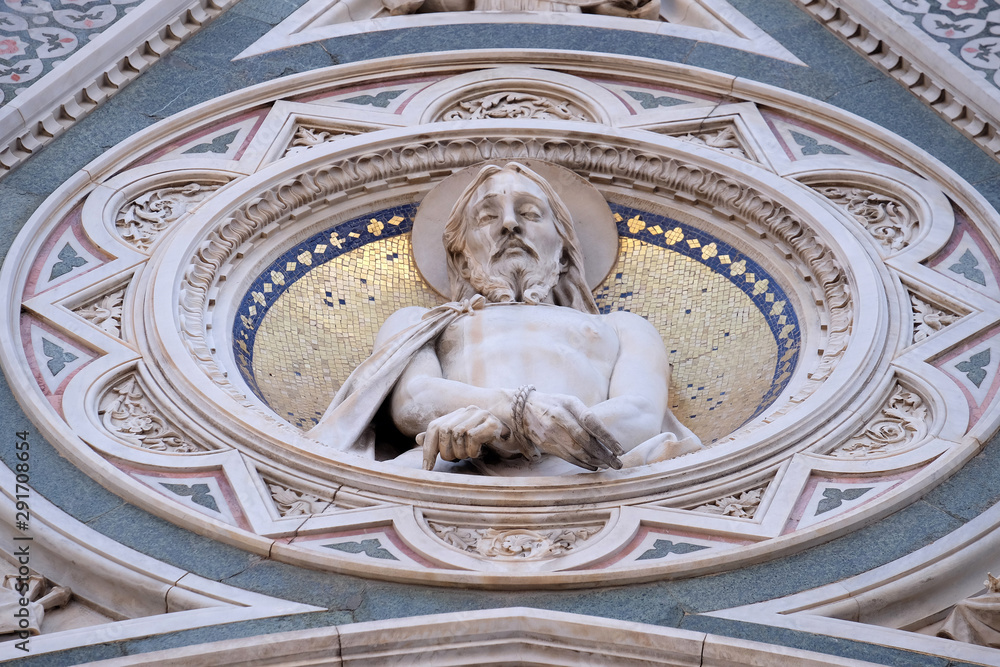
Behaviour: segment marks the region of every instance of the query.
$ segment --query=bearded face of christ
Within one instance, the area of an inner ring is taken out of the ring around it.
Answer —
[[[562,272],[564,243],[557,230],[555,216],[546,194],[534,181],[515,171],[505,170],[492,175],[480,185],[470,200],[465,239],[465,252],[468,262],[470,284],[490,301],[499,302],[520,301],[530,303],[551,302],[550,295]]]

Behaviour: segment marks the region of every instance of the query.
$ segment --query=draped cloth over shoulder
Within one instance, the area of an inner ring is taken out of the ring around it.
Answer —
[[[401,331],[374,350],[371,356],[354,370],[338,391],[318,425],[308,432],[308,436],[336,449],[369,458],[374,458],[374,434],[370,426],[375,415],[416,353],[427,344],[435,341],[451,323],[467,314],[484,307],[486,302],[483,296],[477,295],[464,301],[444,304],[428,311],[419,322]]]

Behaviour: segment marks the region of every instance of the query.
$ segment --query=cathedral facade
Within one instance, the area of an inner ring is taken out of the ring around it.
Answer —
[[[1000,375],[1000,138],[1000,5],[994,0],[667,0],[609,2],[529,0],[187,0],[9,0],[0,14],[0,167],[3,310],[0,475],[0,657],[14,664],[223,664],[1000,665]]]

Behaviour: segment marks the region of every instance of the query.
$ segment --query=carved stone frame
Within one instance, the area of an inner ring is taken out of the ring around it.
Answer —
[[[962,465],[997,428],[995,367],[988,367],[988,392],[975,404],[954,365],[993,339],[1000,299],[995,276],[980,284],[953,270],[951,256],[967,244],[984,273],[996,265],[996,216],[973,190],[920,150],[859,119],[773,88],[682,66],[611,57],[594,64],[565,65],[546,53],[434,54],[417,70],[387,61],[340,67],[283,79],[218,99],[151,128],[104,156],[49,197],[15,243],[1,278],[24,295],[2,314],[10,339],[24,343],[2,347],[3,370],[44,434],[74,463],[130,501],[181,525],[280,560],[395,580],[508,587],[575,586],[687,576],[789,553],[848,532],[909,503]],[[751,424],[702,453],[630,470],[554,478],[478,479],[395,469],[325,450],[265,408],[239,381],[226,336],[240,292],[268,256],[319,228],[329,215],[345,216],[393,200],[415,200],[449,173],[490,157],[539,157],[583,173],[605,193],[637,195],[694,218],[761,257],[790,290],[803,324],[804,358],[783,396]],[[435,100],[459,99],[488,89],[493,76],[501,89],[579,100],[586,98],[598,123],[541,119],[428,122]],[[114,222],[123,205],[145,192],[186,183],[222,184],[158,237],[147,255],[117,236]],[[859,185],[885,193],[911,208],[919,229],[901,251],[886,255],[858,221],[812,188],[824,183]],[[480,531],[498,528],[536,534],[603,526],[557,557],[505,560],[449,546],[428,522]],[[158,451],[134,446],[102,425],[103,396],[132,374],[146,410],[200,447],[197,452]],[[890,408],[897,385],[917,393],[925,409],[918,438],[879,456],[854,459],[831,455]],[[40,385],[31,367],[46,359],[21,336],[22,320],[55,336],[77,360],[61,386]],[[120,339],[84,321],[73,310],[127,281]],[[92,265],[39,290],[38,276],[69,229]],[[962,318],[913,345],[910,294],[951,307]],[[746,159],[681,139],[707,120],[706,128],[730,122],[751,155]],[[706,512],[704,505],[762,487],[751,518]],[[217,511],[160,489],[166,476],[210,488]],[[299,125],[350,135],[283,157]],[[645,109],[620,95],[623,85],[679,98],[683,104]],[[328,549],[325,544],[365,534],[392,558]],[[184,154],[184,149],[231,132],[239,152]],[[665,558],[643,557],[658,536],[701,548]],[[403,90],[384,110],[344,101],[365,91]],[[269,487],[276,484],[314,509],[311,515],[282,512]],[[823,518],[803,514],[830,487],[841,502]],[[837,152],[809,154],[807,147],[823,140]],[[850,498],[862,479],[871,495]]]

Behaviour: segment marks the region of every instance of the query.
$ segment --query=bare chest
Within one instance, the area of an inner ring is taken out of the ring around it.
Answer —
[[[518,305],[488,307],[470,316],[460,318],[447,328],[438,342],[438,356],[445,377],[482,387],[511,387],[530,383],[539,388],[577,395],[605,392],[618,354],[618,337],[615,329],[603,321],[602,316],[583,313],[570,308]]]

